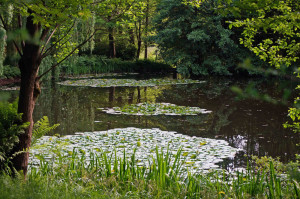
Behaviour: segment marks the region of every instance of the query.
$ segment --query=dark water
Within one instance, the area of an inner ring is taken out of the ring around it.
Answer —
[[[275,157],[279,157],[283,161],[291,160],[299,150],[296,145],[300,142],[300,137],[289,130],[284,129],[282,125],[288,120],[287,113],[288,105],[273,104],[257,100],[237,100],[235,94],[231,92],[230,87],[236,85],[244,89],[250,83],[254,85],[261,93],[267,93],[275,99],[280,100],[283,94],[282,88],[288,88],[292,89],[296,86],[291,82],[264,80],[239,80],[214,78],[212,79],[206,79],[205,83],[197,84],[151,87],[143,87],[139,88],[135,87],[97,88],[62,86],[55,84],[44,88],[35,108],[34,117],[36,121],[43,116],[48,116],[51,123],[60,123],[60,126],[54,132],[62,135],[73,134],[77,132],[105,130],[116,128],[134,127],[143,128],[159,128],[163,130],[176,131],[183,134],[228,140],[230,145],[244,150],[232,161],[225,162],[223,167],[241,166],[245,165],[245,155],[257,155],[261,156],[268,155]],[[191,106],[195,106],[206,109],[211,110],[213,113],[194,116],[144,116],[110,115],[100,111],[98,108],[118,106],[141,102],[166,102],[178,105]],[[17,91],[0,91],[1,100],[11,100],[17,96]],[[291,96],[290,103],[294,99]]]

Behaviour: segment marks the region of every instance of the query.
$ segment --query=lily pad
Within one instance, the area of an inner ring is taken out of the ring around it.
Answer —
[[[203,81],[187,79],[179,79],[181,80],[173,79],[152,79],[144,80],[124,79],[82,79],[80,80],[69,80],[58,83],[59,84],[69,86],[78,86],[99,87],[133,87],[142,86],[140,87],[147,86],[154,86],[167,85],[184,84],[203,83]]]
[[[156,147],[166,154],[167,150],[168,152],[175,155],[180,148],[182,151],[180,160],[183,165],[182,169],[184,170],[189,169],[189,172],[199,172],[211,168],[218,168],[216,164],[224,160],[219,157],[221,154],[223,158],[233,158],[239,149],[233,148],[224,140],[220,140],[190,136],[168,131],[163,131],[156,128],[148,129],[131,128],[115,129],[103,131],[79,133],[74,135],[69,135],[62,137],[44,136],[38,140],[36,144],[31,148],[30,157],[31,165],[39,165],[39,159],[42,155],[47,161],[58,159],[59,156],[71,157],[72,153],[75,152],[85,155],[88,162],[91,153],[100,155],[102,153],[107,153],[109,156],[113,157],[115,150],[117,157],[122,157],[125,149],[127,157],[130,157],[134,152],[136,148],[135,159],[145,166],[149,166],[149,160],[156,156]],[[191,169],[191,162],[193,162],[193,166]],[[206,143],[204,146],[199,143]],[[182,140],[187,140],[187,142],[182,142]]]
[[[116,114],[137,115],[162,115],[160,114],[167,115],[195,115],[200,114],[211,113],[212,112],[205,109],[202,109],[198,107],[194,107],[178,106],[174,104],[166,103],[145,103],[147,102],[143,103],[127,105],[121,108],[122,107],[104,108],[98,108],[105,112],[109,114]]]

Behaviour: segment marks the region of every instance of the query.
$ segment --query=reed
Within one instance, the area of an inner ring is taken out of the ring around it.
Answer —
[[[300,188],[298,182],[287,177],[281,177],[275,169],[272,161],[269,162],[269,169],[257,170],[249,164],[246,170],[242,172],[229,173],[225,171],[214,171],[204,174],[181,173],[181,164],[179,161],[181,154],[181,149],[176,154],[172,154],[167,150],[164,154],[163,150],[156,148],[156,154],[146,165],[142,165],[135,159],[135,152],[128,158],[124,149],[122,157],[117,157],[116,152],[110,157],[103,151],[98,156],[93,153],[89,154],[88,158],[80,151],[73,150],[72,155],[68,157],[59,154],[57,161],[45,161],[42,157],[38,167],[31,167],[26,182],[21,179],[13,179],[4,173],[0,178],[0,198],[273,198],[299,198],[300,194]]]

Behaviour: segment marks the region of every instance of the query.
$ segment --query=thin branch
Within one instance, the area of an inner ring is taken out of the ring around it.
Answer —
[[[43,52],[51,39],[53,35],[56,31],[58,27],[58,25],[56,25],[55,29],[54,29],[48,38],[45,44],[44,43],[44,47],[42,49],[40,54],[43,54]]]
[[[3,16],[0,14],[0,18],[3,26],[6,31],[8,31],[8,27],[4,20]]]
[[[8,31],[8,29],[7,25],[4,20],[2,15],[0,15],[0,18],[5,30]],[[21,50],[20,49],[15,41],[13,40],[14,45],[16,48],[20,56],[22,56]]]
[[[43,29],[40,39],[42,41],[44,41],[46,37],[50,30],[49,28],[45,28],[47,29]],[[56,29],[56,28],[55,27],[55,29]]]
[[[57,41],[56,42],[56,43],[50,46],[44,53],[43,55],[42,53],[42,56],[43,58],[47,56],[47,53],[61,41],[70,33],[74,26],[76,22],[75,20],[73,24],[70,28],[69,28],[65,35],[62,37]]]
[[[18,14],[18,23],[19,29],[22,29],[23,26],[22,22],[22,18],[20,14]],[[21,45],[22,51],[25,47],[25,41],[21,41]]]
[[[95,29],[95,30],[91,36],[90,34],[90,37],[83,42],[77,46],[66,56],[60,61],[52,66],[46,71],[38,77],[37,76],[37,80],[39,80],[45,75],[55,68],[64,61],[68,58],[78,49],[86,43],[92,38],[93,38],[93,37],[98,30],[99,29]]]

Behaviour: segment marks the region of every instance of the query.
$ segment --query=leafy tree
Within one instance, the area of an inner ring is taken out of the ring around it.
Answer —
[[[215,10],[218,6],[218,2],[214,0],[209,0],[202,2],[201,6],[184,2],[183,0],[173,0],[175,1],[162,0],[158,6],[156,19],[155,19],[157,35],[153,39],[159,46],[161,54],[167,63],[177,66],[177,72],[187,75],[206,75],[210,74],[223,75],[230,75],[235,69],[236,65],[247,57],[252,55],[248,50],[244,48],[235,41],[236,36],[234,32],[229,29],[227,24],[225,23],[229,17],[222,16],[216,13]]]
[[[299,13],[300,9],[300,5],[298,0],[265,0],[233,1],[229,0],[229,5],[226,9],[232,13],[237,18],[233,21],[230,21],[230,27],[239,27],[243,28],[242,36],[240,39],[240,43],[251,50],[261,59],[269,62],[269,64],[279,68],[283,66],[289,66],[298,60],[300,55],[300,17]],[[248,13],[248,18],[243,17],[241,20],[241,16],[246,15],[243,13]]]
[[[14,45],[18,52],[20,57],[18,64],[21,72],[21,80],[18,109],[18,113],[22,113],[22,123],[30,122],[30,124],[23,134],[19,135],[19,141],[12,151],[13,152],[26,150],[30,147],[32,134],[33,122],[32,114],[34,109],[35,103],[41,91],[40,86],[40,79],[47,73],[53,69],[75,52],[84,42],[75,46],[71,49],[66,49],[59,61],[52,66],[49,70],[39,76],[38,73],[42,60],[46,57],[51,54],[52,50],[62,45],[58,44],[71,33],[67,30],[72,30],[74,22],[78,19],[86,19],[91,16],[90,5],[94,2],[91,0],[50,0],[46,1],[34,0],[0,0],[0,14],[1,26],[6,30],[7,34],[13,33],[18,35],[13,38]],[[16,170],[23,170],[24,175],[26,175],[29,156],[28,152],[19,154],[13,158],[12,163]],[[6,9],[13,4],[18,28],[11,28],[7,19],[3,14]],[[58,31],[64,31],[63,35],[54,41],[52,39]]]

